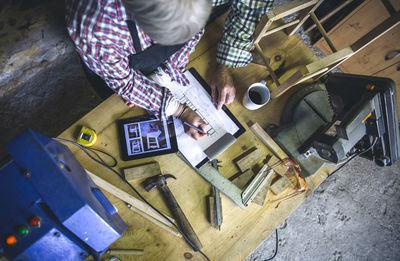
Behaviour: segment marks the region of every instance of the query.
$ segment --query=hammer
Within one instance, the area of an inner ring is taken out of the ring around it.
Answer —
[[[161,175],[162,174],[154,176],[148,178],[141,183],[146,191],[149,192],[155,187],[157,187],[161,193],[165,202],[167,205],[173,216],[176,220],[178,224],[184,235],[186,235],[188,238],[197,249],[193,249],[196,251],[202,248],[202,245],[199,239],[195,233],[192,227],[187,219],[175,198],[168,187],[166,181],[167,178],[172,178],[176,179],[174,175],[169,174]]]

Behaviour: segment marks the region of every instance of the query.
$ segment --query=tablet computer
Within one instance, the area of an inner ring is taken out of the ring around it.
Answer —
[[[145,116],[141,117],[137,117],[120,120],[118,122],[118,128],[121,148],[122,150],[121,158],[125,161],[173,153],[177,152],[178,150],[174,126],[172,117],[169,117],[167,120],[161,121],[153,116]]]

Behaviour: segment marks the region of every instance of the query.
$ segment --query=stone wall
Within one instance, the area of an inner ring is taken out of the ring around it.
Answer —
[[[55,136],[81,117],[99,103],[100,99],[94,94],[83,73],[78,56],[64,26],[64,1],[60,0],[5,0],[0,2],[0,135],[0,158],[5,155],[3,144],[10,140],[24,129],[31,128],[49,136]]]
[[[2,3],[0,13],[0,96],[5,95],[21,85],[32,79],[36,75],[45,70],[59,57],[64,54],[73,52],[73,47],[64,28],[64,1],[28,0],[13,1],[9,0]]]

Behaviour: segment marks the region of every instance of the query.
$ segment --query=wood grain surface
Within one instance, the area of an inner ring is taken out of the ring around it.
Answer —
[[[79,126],[85,125],[96,130],[98,137],[95,147],[107,151],[118,159],[116,170],[155,161],[159,163],[162,173],[172,173],[177,179],[168,181],[168,185],[195,231],[203,245],[202,251],[212,260],[243,260],[283,222],[326,177],[327,172],[320,172],[307,179],[309,191],[296,197],[281,203],[277,209],[272,203],[277,197],[269,192],[263,207],[252,204],[244,211],[222,194],[222,201],[224,220],[220,231],[213,229],[207,220],[206,199],[210,192],[210,185],[174,154],[160,156],[130,161],[122,161],[116,120],[146,114],[141,108],[129,109],[118,96],[113,95],[61,134],[59,137],[74,140]],[[127,208],[125,203],[105,191],[104,193],[117,208],[119,214],[129,227],[123,236],[110,246],[115,249],[144,249],[142,256],[124,256],[122,260],[205,260],[200,254],[192,250],[182,238],[178,238],[131,211]],[[259,66],[248,66],[244,68],[235,69],[233,73],[237,94],[234,102],[228,106],[247,130],[234,144],[217,158],[222,161],[220,172],[227,177],[234,175],[240,171],[232,160],[254,146],[266,155],[271,153],[262,142],[249,129],[248,122],[258,122],[263,128],[268,123],[277,123],[288,95],[272,101],[257,111],[246,110],[241,104],[241,99],[248,86],[263,79],[266,72]],[[266,55],[273,54],[276,49],[284,50],[286,54],[285,69],[294,68],[316,60],[313,54],[297,36],[288,37],[279,31],[261,42]],[[216,44],[221,35],[224,20],[223,16],[206,29],[206,34],[200,42],[195,53],[191,55],[190,67],[194,67],[208,83],[215,70],[215,60]],[[84,168],[133,196],[137,197],[122,180],[110,171],[91,160],[77,148],[67,144]],[[141,187],[138,180],[130,183],[150,202],[162,212],[171,215],[157,190],[146,192]]]

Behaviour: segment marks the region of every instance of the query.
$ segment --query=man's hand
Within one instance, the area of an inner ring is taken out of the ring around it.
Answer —
[[[183,113],[181,114],[180,118],[182,121],[182,123],[187,123],[203,131],[203,133],[202,133],[195,129],[188,126],[188,125],[184,124],[185,133],[192,137],[193,139],[197,140],[202,138],[206,136],[206,130],[208,125],[203,121],[199,115],[188,107],[187,107]]]
[[[221,64],[217,64],[216,72],[211,82],[212,98],[213,103],[216,104],[217,110],[220,110],[224,104],[228,104],[232,103],[235,97],[236,91],[233,82],[231,73],[231,69]]]

